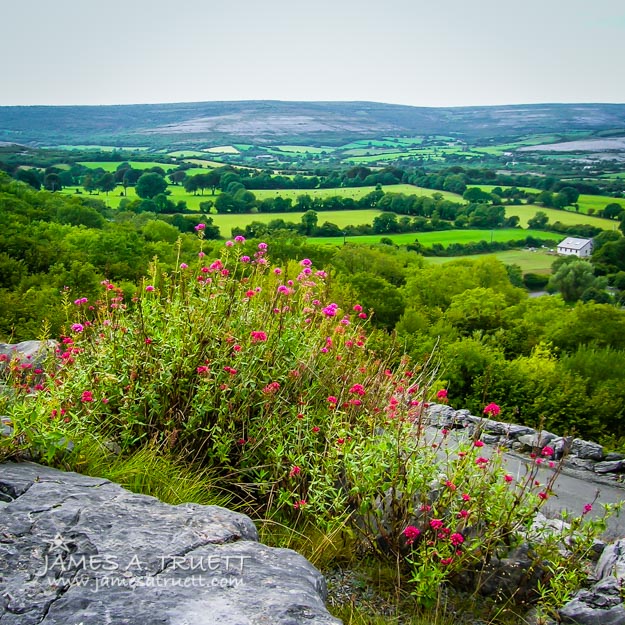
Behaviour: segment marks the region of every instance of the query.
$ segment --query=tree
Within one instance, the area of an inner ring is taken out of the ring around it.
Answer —
[[[44,181],[44,189],[54,192],[62,189],[62,184],[59,175],[55,173],[50,173],[45,176]]]
[[[177,170],[169,175],[169,177],[173,184],[177,185],[183,182],[184,182],[185,179],[187,175],[185,171],[183,170]]]
[[[167,188],[167,183],[161,174],[150,172],[152,173],[145,173],[138,179],[136,187],[136,192],[139,197],[143,199],[150,199],[161,193],[165,192]]]
[[[105,192],[107,196],[109,192],[115,189],[116,184],[114,176],[112,173],[108,172],[101,176],[98,180],[96,184],[99,190]]]
[[[609,219],[620,219],[623,214],[625,210],[620,204],[614,202],[606,205],[602,212],[602,216]]]
[[[591,287],[596,285],[597,279],[594,274],[593,266],[589,262],[581,260],[576,260],[562,265],[552,277],[549,283],[549,288],[559,292],[566,303],[572,303],[580,299],[583,293]]]
[[[398,232],[397,214],[390,212],[384,212],[374,218],[373,223],[373,229],[375,234],[381,234],[394,233]]]
[[[318,221],[318,216],[317,212],[312,210],[307,210],[301,217],[302,233],[308,236],[312,236],[315,232],[317,227]]]
[[[548,215],[543,211],[537,211],[533,218],[528,219],[528,227],[532,229],[543,229],[547,226],[549,219]]]

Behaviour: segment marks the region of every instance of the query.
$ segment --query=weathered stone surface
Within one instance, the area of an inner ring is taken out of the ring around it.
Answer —
[[[607,461],[624,460],[625,458],[625,454],[624,454],[617,452],[606,452],[604,456],[604,460]]]
[[[217,623],[226,625],[297,624],[322,625],[339,624],[324,608],[325,581],[320,573],[301,556],[290,550],[269,548],[257,542],[257,532],[249,517],[219,507],[190,504],[171,506],[150,497],[133,494],[110,482],[58,471],[32,464],[0,463],[0,498],[4,502],[0,519],[0,622],[4,625],[52,625],[112,623],[116,625],[201,625]]]
[[[580,625],[625,625],[625,610],[620,595],[620,585],[618,580],[614,577],[603,579],[588,590],[583,590],[578,593],[573,600],[566,604],[559,612],[562,622]]]
[[[584,459],[574,456],[570,456],[565,459],[563,463],[565,467],[575,469],[582,469],[590,471],[594,471],[595,461],[588,459]]]
[[[12,435],[13,431],[9,418],[4,416],[0,416],[0,436],[10,437]]]
[[[23,342],[16,344],[12,344],[0,343],[0,357],[7,357],[8,359],[17,358],[23,362],[31,362],[34,364],[40,362],[56,349],[57,343],[51,340],[45,341],[32,340]],[[0,367],[1,367],[5,358],[0,358]]]
[[[593,469],[595,473],[601,473],[620,472],[625,469],[625,461],[621,460],[613,460],[611,461],[606,461],[598,462],[594,465]]]
[[[625,579],[625,539],[621,539],[605,547],[601,557],[597,563],[595,573],[595,578],[600,579],[611,576],[615,576],[620,579]]]
[[[571,448],[571,454],[575,455],[583,459],[589,459],[599,461],[603,459],[604,452],[602,446],[596,443],[576,438],[572,441]]]
[[[529,449],[536,450],[541,449],[558,437],[554,434],[553,434],[544,430],[540,432],[518,436],[517,440]]]

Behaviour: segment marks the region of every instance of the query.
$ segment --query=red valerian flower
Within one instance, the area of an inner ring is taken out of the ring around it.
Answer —
[[[406,538],[406,545],[412,545],[421,532],[417,527],[410,525],[404,529],[403,534]]]
[[[495,403],[491,403],[484,407],[483,413],[492,416],[496,416],[500,414],[501,410],[499,406]]]
[[[446,389],[442,389],[438,391],[436,395],[437,399],[441,400],[449,398],[448,397],[448,392]]]

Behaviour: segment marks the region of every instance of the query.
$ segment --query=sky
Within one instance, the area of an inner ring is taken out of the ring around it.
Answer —
[[[419,106],[453,106],[564,102],[625,102],[625,3],[621,0],[382,0],[119,0],[20,0],[2,5],[0,105],[117,104],[224,100],[371,101]]]

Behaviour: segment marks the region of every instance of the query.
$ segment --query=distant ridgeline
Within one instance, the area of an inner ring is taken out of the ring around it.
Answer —
[[[126,145],[170,145],[188,140],[239,140],[252,139],[256,142],[323,141],[334,143],[339,140],[383,135],[450,134],[464,138],[476,138],[488,136],[508,136],[544,132],[596,131],[625,127],[625,104],[548,104],[439,108],[416,107],[367,102],[309,102],[243,101],[111,106],[32,106],[0,107],[0,141],[53,144],[108,141],[114,138]]]

